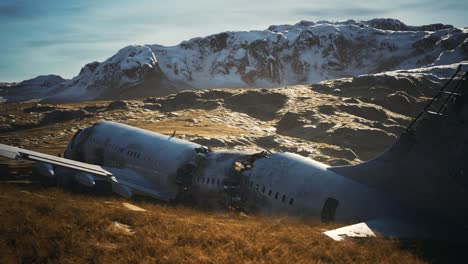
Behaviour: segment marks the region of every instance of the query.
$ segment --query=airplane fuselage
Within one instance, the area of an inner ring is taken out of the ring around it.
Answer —
[[[237,204],[248,211],[272,214],[282,214],[312,217],[321,217],[323,221],[339,220],[343,221],[367,219],[397,213],[398,207],[379,193],[329,170],[327,165],[292,153],[275,153],[266,155],[253,152],[219,151],[211,152],[201,145],[137,128],[112,122],[101,122],[78,133],[71,141],[65,153],[66,158],[103,166],[127,182],[132,182],[132,178],[147,182],[148,188],[154,188],[162,191],[171,199],[176,199],[178,195],[189,190],[195,200],[220,205]],[[128,196],[140,192],[128,190]]]

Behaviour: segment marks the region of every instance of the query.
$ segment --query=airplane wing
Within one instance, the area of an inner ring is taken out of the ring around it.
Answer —
[[[88,173],[99,176],[109,177],[113,174],[100,166],[59,157],[38,152],[28,150],[7,145],[0,144],[0,156],[2,156],[13,159],[23,159],[50,164],[71,169]]]
[[[0,144],[0,156],[2,156],[13,159],[24,159],[39,162],[74,170],[81,173],[74,174],[74,177],[79,183],[89,187],[93,186],[97,178],[104,180],[112,184],[112,188],[114,192],[122,196],[130,198],[134,193],[150,196],[162,200],[168,201],[174,198],[174,195],[170,195],[162,191],[150,181],[129,169],[104,168],[100,166],[68,159],[33,151],[7,145]]]

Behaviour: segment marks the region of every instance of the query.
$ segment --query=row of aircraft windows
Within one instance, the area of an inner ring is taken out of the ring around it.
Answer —
[[[98,144],[100,143],[100,140],[98,138],[94,137],[90,137],[89,140],[91,142]]]
[[[203,184],[210,184],[210,181],[213,186],[215,183],[215,179],[213,178],[208,178],[202,177],[204,178],[199,178],[198,177],[197,182],[201,182]],[[218,178],[216,181],[216,185],[220,186],[221,184],[220,180]]]
[[[144,161],[148,161],[150,165],[151,166],[157,169],[160,163],[156,158],[148,156],[146,156],[143,154],[135,151],[127,150],[126,155],[133,158],[140,159]],[[110,143],[106,143],[106,149],[109,149],[116,153],[120,153],[124,154],[126,148],[122,147],[117,144]],[[96,137],[90,137],[89,140],[92,143],[98,144],[102,144],[104,142],[103,140]]]
[[[248,179],[245,178],[245,182],[250,185],[248,186],[251,188],[253,188],[254,186],[254,182],[252,181],[248,182]],[[286,202],[287,198],[285,194],[284,193],[281,197],[281,202],[284,203]],[[280,195],[279,191],[278,193],[277,191],[274,196],[274,199],[277,200],[279,199]],[[294,203],[294,198],[290,197],[288,202],[290,206],[291,205]],[[269,189],[267,193],[268,196],[271,197],[273,193],[273,190]],[[262,194],[265,194],[266,192],[266,187],[264,186],[263,185],[261,190]],[[255,189],[257,191],[259,191],[259,184],[255,184]]]
[[[221,183],[219,179],[215,180],[214,178],[208,178],[202,177],[204,178],[199,178],[198,177],[197,182],[201,182],[203,184],[209,184],[214,185],[216,181],[216,185],[221,185]],[[287,196],[283,194],[281,197],[281,202],[285,204]],[[245,179],[246,183],[249,184],[250,189],[251,187],[252,189],[254,184],[251,180],[249,183],[247,179]],[[274,200],[278,200],[280,196],[279,192],[276,192],[274,196]],[[290,197],[288,202],[291,206],[294,202],[294,198]],[[267,193],[267,194],[270,198],[274,192],[270,189]],[[264,195],[266,191],[266,186],[262,186],[262,189],[261,191]],[[259,184],[255,184],[255,190],[259,191]]]
[[[129,150],[128,150],[126,154],[131,157],[138,159],[140,159],[141,155],[141,153]],[[121,152],[123,152],[123,148],[121,148],[116,144],[110,144],[107,146],[114,150],[118,150]],[[95,137],[91,137],[90,136],[89,141],[93,143],[100,144],[102,141],[99,139]],[[143,157],[143,160],[149,160],[149,158]]]
[[[140,153],[128,150],[127,153],[128,156],[139,159],[140,157]]]

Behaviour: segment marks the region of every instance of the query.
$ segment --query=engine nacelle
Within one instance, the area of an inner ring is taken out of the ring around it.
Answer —
[[[133,196],[133,192],[132,191],[129,187],[123,185],[115,182],[113,182],[112,185],[112,191],[126,198],[130,198]]]
[[[54,169],[52,165],[47,163],[39,162],[40,163],[36,163],[35,168],[38,174],[45,177],[49,178],[53,178],[55,176]]]
[[[95,178],[91,174],[83,172],[79,172],[75,174],[75,180],[79,183],[87,187],[94,187],[95,185]]]

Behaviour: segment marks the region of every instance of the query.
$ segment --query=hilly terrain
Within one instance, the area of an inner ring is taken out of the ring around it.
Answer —
[[[277,263],[403,263],[444,263],[458,259],[465,245],[453,242],[413,241],[401,242],[377,239],[334,242],[320,233],[339,226],[335,224],[322,224],[310,219],[298,219],[281,216],[272,217],[247,215],[234,211],[215,211],[205,208],[189,208],[183,205],[165,204],[142,198],[128,200],[83,189],[63,190],[35,181],[31,176],[31,163],[1,159],[0,164],[1,225],[0,255],[2,263],[25,262],[115,262],[172,263],[176,262],[235,263],[242,261]],[[3,116],[0,121],[0,142],[56,155],[62,152],[76,130],[102,120],[117,121],[165,134],[175,133],[177,137],[197,142],[213,148],[248,149],[295,152],[331,165],[353,164],[373,158],[394,142],[399,135],[447,79],[434,77],[433,71],[453,72],[456,65],[444,68],[434,68],[426,72],[402,71],[325,81],[314,85],[298,85],[267,89],[215,89],[188,91],[161,97],[151,97],[141,100],[95,101],[90,102],[51,104],[29,102],[1,104]]]
[[[314,85],[299,85],[265,89],[223,89],[189,90],[162,97],[150,97],[140,100],[115,101],[110,103],[101,101],[67,104],[63,105],[27,103],[2,105],[6,114],[1,117],[0,129],[6,136],[1,138],[3,143],[31,147],[42,144],[47,138],[23,139],[30,138],[28,131],[52,125],[62,126],[70,122],[70,126],[58,136],[70,136],[80,127],[89,125],[100,120],[106,120],[126,123],[162,133],[171,134],[175,131],[177,137],[193,141],[214,148],[247,149],[294,152],[333,165],[351,164],[370,159],[379,154],[395,140],[441,86],[447,78],[437,78],[429,72],[397,72],[383,74],[367,75],[321,82]],[[454,72],[457,65],[441,68],[433,68],[432,71]]]

